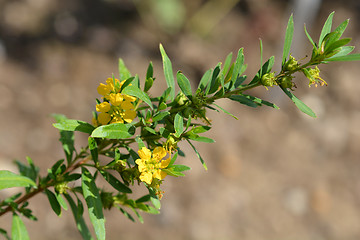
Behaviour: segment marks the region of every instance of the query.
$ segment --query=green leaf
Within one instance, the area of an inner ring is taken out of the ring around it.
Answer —
[[[208,126],[199,126],[194,128],[191,130],[191,132],[196,134],[199,133],[203,133],[208,131],[212,128]]]
[[[106,171],[99,171],[106,181],[113,187],[120,192],[127,193],[132,193],[132,190],[124,184],[121,182],[115,177],[108,172]]]
[[[153,65],[151,61],[150,61],[149,65],[147,69],[146,75],[146,79],[153,78]]]
[[[118,63],[119,71],[119,75],[120,81],[126,80],[127,79],[131,77],[131,73],[130,72],[125,65],[123,59],[119,58],[119,65]]]
[[[348,19],[344,21],[333,31],[339,33],[339,35],[338,39],[340,38],[346,29],[349,23],[349,19]]]
[[[10,240],[12,239],[8,236],[7,231],[1,228],[0,229],[0,234],[5,238],[7,239],[5,240]]]
[[[64,150],[68,165],[72,160],[72,158],[74,151],[75,153],[74,140],[74,132],[72,131],[65,131],[61,130],[60,133],[60,139],[59,139],[62,144],[63,150]]]
[[[126,79],[121,86],[120,91],[120,92],[124,92],[122,91],[133,82],[135,82],[136,77],[135,79],[135,77],[131,77],[127,79]]]
[[[54,193],[47,189],[45,189],[45,192],[48,198],[49,202],[51,206],[51,207],[56,214],[56,215],[60,216],[61,214],[61,208],[56,196],[55,195]]]
[[[293,38],[294,28],[293,14],[291,14],[290,18],[289,18],[287,27],[286,29],[285,38],[283,52],[282,61],[282,65],[284,65],[289,55],[292,41]]]
[[[197,156],[201,162],[205,170],[206,170],[208,169],[206,165],[204,160],[203,159],[200,154],[192,143],[187,139],[186,140],[193,149],[195,152]]]
[[[174,78],[171,61],[170,60],[167,55],[161,43],[160,45],[160,51],[162,56],[164,75],[166,80],[167,86],[171,89],[170,94],[171,101],[173,101],[175,97],[175,83]]]
[[[146,78],[144,88],[144,92],[148,92],[153,85],[154,79],[152,78]]]
[[[285,93],[295,104],[298,108],[300,110],[306,114],[314,118],[316,118],[316,114],[304,103],[293,94],[293,93],[286,89],[280,86],[280,87]]]
[[[221,83],[219,77],[218,78],[220,71],[221,67],[221,63],[218,63],[218,64],[215,68],[212,74],[210,85],[208,85],[206,90],[206,94],[211,94],[217,91]]]
[[[331,31],[333,16],[335,12],[331,12],[323,26],[319,39],[318,45],[320,46],[324,39],[326,35],[330,33]]]
[[[149,188],[150,200],[153,205],[156,209],[160,209],[161,207],[161,203],[158,197],[153,190]]]
[[[130,137],[134,135],[135,131],[135,127],[133,125],[129,124],[117,123],[112,123],[114,124],[104,125],[97,128],[92,132],[91,136],[95,138],[99,138],[118,139],[125,139]]]
[[[313,49],[316,49],[317,48],[316,45],[308,32],[307,31],[305,23],[304,25],[304,30],[307,37],[310,42],[313,46]]]
[[[159,113],[155,114],[153,118],[152,117],[153,122],[157,122],[162,120],[163,119],[167,116],[171,114],[168,112],[157,112]]]
[[[177,74],[177,82],[182,92],[190,99],[191,99],[192,93],[191,86],[190,82],[185,75],[180,72],[182,71],[178,71]]]
[[[19,175],[16,174],[6,170],[0,170],[0,190],[13,187],[25,187],[32,186],[36,188],[36,184],[34,181],[27,177]]]
[[[355,47],[353,46],[344,46],[339,48],[340,50],[340,51],[331,57],[326,59],[327,62],[328,60],[333,58],[345,56],[352,52],[353,51]]]
[[[139,136],[136,136],[135,140],[138,144],[138,148],[141,149],[144,147],[145,147],[145,145],[142,139],[141,140],[141,136],[137,135]]]
[[[351,41],[351,38],[343,38],[345,39],[341,39],[332,43],[332,44],[328,46],[329,45],[326,45],[325,50],[325,54],[329,53],[341,47],[342,47],[347,44]]]
[[[359,53],[357,54],[350,54],[345,56],[333,57],[326,59],[326,61],[360,61],[360,55]]]
[[[241,94],[245,97],[249,99],[255,103],[261,105],[265,105],[271,107],[275,109],[281,109],[278,106],[273,103],[269,102],[259,98],[252,96],[244,94]]]
[[[98,149],[96,140],[92,137],[90,136],[88,139],[88,143],[89,149],[91,153],[92,158],[94,161],[94,163],[98,163]]]
[[[234,101],[236,101],[240,103],[248,106],[251,107],[255,108],[259,106],[259,105],[250,99],[245,96],[241,95],[233,95],[228,98]]]
[[[209,143],[213,143],[216,141],[210,138],[205,137],[196,135],[192,134],[194,135],[189,135],[188,138],[195,141]]]
[[[175,135],[178,139],[184,131],[184,125],[183,118],[178,112],[175,116],[174,121]]]
[[[150,106],[151,109],[153,109],[152,103],[148,95],[143,91],[139,88],[133,84],[134,85],[130,85],[125,88],[124,89],[122,93],[136,97],[140,99]],[[138,78],[136,75],[135,79]]]
[[[79,202],[79,206],[77,206],[73,200],[70,195],[66,194],[64,195],[68,202],[72,211],[76,225],[81,235],[84,240],[93,240],[93,239],[89,230],[86,224],[82,215],[82,205],[80,201],[77,202]]]
[[[222,72],[224,75],[229,71],[231,64],[233,54],[232,52],[228,54],[224,62],[224,66],[223,67]]]
[[[60,205],[64,210],[68,210],[68,207],[65,201],[62,197],[61,194],[55,192],[55,195],[57,200]]]
[[[214,105],[224,112],[225,113],[229,115],[237,120],[238,120],[238,118],[229,112],[218,105],[213,103],[213,105]]]
[[[35,182],[38,176],[39,171],[39,167],[35,166],[31,158],[27,156],[26,158],[28,163],[28,165],[26,165],[23,163],[17,160],[15,160],[15,163],[18,167],[20,174],[21,175],[29,178]]]
[[[53,124],[54,127],[60,130],[67,131],[78,131],[90,134],[96,128],[90,124],[86,122],[78,120],[70,119],[65,119]]]
[[[95,183],[94,177],[91,174],[86,168],[82,168],[82,184],[83,194],[88,207],[89,216],[95,231],[98,240],[106,240],[105,233],[105,220],[102,209],[103,208],[100,196],[99,191]]]
[[[238,52],[238,53],[234,66],[231,78],[232,85],[234,85],[237,80],[238,76],[242,74],[242,68],[244,63],[244,59],[243,48],[240,48]]]
[[[15,213],[13,214],[12,223],[12,240],[28,240],[30,239],[25,225],[19,216]]]
[[[267,73],[263,73],[263,67],[262,69],[263,61],[263,46],[262,41],[263,40],[259,39],[260,45],[260,66],[261,66],[259,75],[261,80],[261,77],[265,74]]]
[[[212,75],[212,71],[214,70],[210,69],[206,71],[202,77],[199,84],[198,89],[202,90],[201,91],[205,90],[210,81]]]

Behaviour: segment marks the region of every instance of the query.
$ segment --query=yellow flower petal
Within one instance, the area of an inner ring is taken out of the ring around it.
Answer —
[[[100,83],[100,84],[97,89],[97,90],[99,94],[104,96],[109,94],[110,92],[110,90],[107,85],[106,85],[102,83]]]
[[[116,94],[112,93],[111,95],[110,93],[109,99],[111,104],[115,106],[119,106],[123,101],[123,98],[121,94],[119,93]]]
[[[150,160],[151,158],[151,151],[145,147],[142,147],[142,149],[138,151],[138,153],[141,159],[145,160],[146,161]]]
[[[104,113],[109,111],[111,107],[109,103],[107,102],[103,102],[101,103],[96,105],[96,111]]]
[[[171,160],[170,156],[168,159],[164,160],[161,161],[161,163],[160,167],[162,168],[166,168],[169,164]]]
[[[134,109],[134,105],[129,101],[125,100],[126,101],[122,101],[120,107],[124,110],[132,110]]]
[[[120,83],[118,79],[108,78],[106,81],[107,85],[108,83],[108,88],[111,90],[109,91],[116,92],[116,86],[119,85],[120,85]],[[114,79],[115,81],[115,86],[114,83]]]
[[[126,110],[123,115],[122,117],[125,122],[131,123],[136,116],[136,111],[132,110]]]
[[[159,161],[166,156],[167,152],[166,152],[165,148],[161,147],[156,147],[153,152],[153,158]]]
[[[143,172],[140,176],[140,180],[148,184],[151,184],[152,180],[152,174],[148,172]]]
[[[123,98],[127,101],[133,102],[138,98],[125,94],[123,94]]]
[[[110,114],[106,113],[102,113],[98,114],[98,122],[103,125],[104,125],[108,124],[111,119],[111,118]]]

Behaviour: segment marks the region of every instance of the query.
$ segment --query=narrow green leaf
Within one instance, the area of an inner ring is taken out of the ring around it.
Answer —
[[[216,141],[210,138],[205,137],[196,135],[190,135],[187,137],[191,140],[201,142],[209,143],[213,143]]]
[[[176,151],[174,155],[172,157],[168,166],[168,167],[172,166],[175,162],[178,156],[178,151]]]
[[[26,157],[28,164],[29,165],[26,165],[23,163],[17,160],[15,160],[15,163],[18,167],[20,174],[21,175],[29,178],[35,182],[38,176],[39,171],[39,167],[35,166],[32,161],[30,157]]]
[[[138,148],[141,149],[144,147],[145,147],[145,145],[142,139],[141,140],[141,136],[137,135],[139,136],[136,136],[135,140],[138,144]]]
[[[262,68],[263,64],[263,46],[262,41],[263,40],[259,39],[260,45],[260,72],[259,74],[260,78],[264,75],[262,74],[266,74],[267,73],[263,73],[263,66]]]
[[[132,216],[131,214],[130,214],[122,208],[116,205],[116,206],[124,215],[125,216],[130,220],[133,222],[135,222],[135,220]]]
[[[7,239],[5,240],[11,240],[11,239],[7,233],[7,231],[1,228],[0,229],[0,234],[5,238]]]
[[[183,118],[178,112],[175,116],[174,121],[175,135],[176,137],[180,137],[181,135],[184,131],[184,125]]]
[[[15,213],[13,214],[12,223],[12,240],[28,240],[30,239],[25,225],[20,217]]]
[[[66,119],[53,124],[54,127],[60,130],[69,131],[78,131],[90,134],[96,128],[90,124],[86,122],[78,120],[70,119]]]
[[[170,60],[167,55],[161,43],[160,46],[160,51],[162,56],[164,75],[166,80],[167,86],[171,89],[170,92],[170,99],[171,101],[174,100],[175,96],[175,83],[174,78],[171,61]]]
[[[148,92],[153,85],[154,79],[152,78],[146,78],[144,88],[144,92]]]
[[[45,189],[45,193],[46,193],[48,199],[51,206],[51,207],[56,214],[56,215],[60,216],[61,214],[61,208],[59,202],[58,202],[56,197],[54,193],[47,189]]]
[[[99,127],[94,130],[91,135],[94,138],[99,138],[118,139],[125,139],[130,137],[134,135],[135,131],[135,127],[133,125],[129,124],[117,123],[112,123],[114,124],[104,125]]]
[[[78,201],[80,204],[77,206],[69,194],[66,194],[64,195],[68,202],[72,211],[76,225],[81,235],[84,240],[93,240],[93,239],[89,230],[84,220],[83,215],[82,206],[81,202],[79,201]]]
[[[341,47],[342,47],[347,44],[351,41],[351,38],[345,38],[341,39],[332,43],[331,45],[325,47],[325,54],[329,53]]]
[[[133,77],[131,77],[127,79],[126,78],[125,82],[122,83],[120,90],[120,92],[124,92],[122,91],[133,82],[135,82],[133,81],[137,78]]]
[[[119,75],[120,81],[126,80],[127,79],[131,77],[131,74],[127,67],[125,65],[123,59],[119,58]]]
[[[162,120],[163,119],[167,116],[171,114],[168,112],[157,112],[159,113],[155,114],[153,118],[152,117],[153,122],[157,122]]]
[[[91,153],[92,158],[94,161],[94,163],[98,163],[98,149],[96,140],[92,137],[90,136],[88,139],[88,143],[89,149]]]
[[[186,140],[193,149],[195,152],[197,156],[201,162],[205,170],[206,170],[208,169],[206,165],[204,160],[203,159],[200,154],[192,143],[187,139]]]
[[[313,46],[313,49],[316,49],[317,48],[316,45],[308,32],[307,31],[305,23],[304,25],[304,30],[307,37],[310,42]]]
[[[156,209],[160,209],[161,207],[161,203],[158,197],[155,193],[154,191],[149,188],[150,200],[153,205]]]
[[[115,177],[108,172],[106,171],[100,171],[101,174],[108,183],[113,187],[120,192],[127,193],[132,193],[132,191],[131,189],[121,182]]]
[[[179,172],[183,172],[186,171],[191,170],[191,168],[185,165],[172,165],[171,167],[173,171]]]
[[[286,29],[285,38],[283,52],[282,61],[282,65],[284,65],[289,55],[292,41],[293,38],[294,28],[293,14],[291,14],[290,18],[289,18],[287,27]]]
[[[331,57],[326,59],[327,62],[329,60],[327,59],[331,59],[333,58],[345,56],[349,54],[353,51],[355,47],[353,46],[344,46],[339,48],[340,50],[340,51]]]
[[[151,109],[153,109],[152,103],[149,97],[146,93],[136,86],[132,84],[133,85],[130,85],[125,88],[124,89],[122,93],[139,98],[140,99],[150,106]],[[136,75],[135,80],[137,77]]]
[[[57,200],[60,205],[64,210],[68,210],[68,207],[65,201],[62,197],[61,194],[59,194],[55,192],[55,195]]]
[[[241,94],[245,97],[249,99],[255,103],[261,105],[265,105],[271,107],[275,109],[281,109],[278,106],[273,103],[269,102],[259,98],[252,96],[244,94]]]
[[[228,98],[234,101],[236,101],[240,103],[248,106],[251,107],[255,108],[259,106],[259,105],[250,99],[242,95],[233,95]]]
[[[360,61],[360,54],[358,53],[356,54],[350,54],[345,56],[333,57],[326,59],[326,61]]]
[[[225,113],[229,115],[237,120],[238,120],[238,118],[229,112],[218,105],[213,103],[213,105],[214,105],[224,112]]]
[[[151,78],[153,78],[153,65],[151,61],[150,62],[147,69],[146,75],[146,79]]]
[[[0,190],[13,187],[25,187],[32,186],[36,188],[36,184],[34,181],[27,177],[19,175],[16,174],[6,170],[0,170]]]
[[[221,63],[218,63],[218,64],[215,68],[212,74],[211,81],[209,85],[208,85],[206,90],[206,94],[211,94],[217,91],[220,85],[220,81],[218,77],[220,73],[221,65]]]
[[[183,93],[190,99],[191,99],[192,95],[191,85],[190,82],[185,75],[180,72],[182,71],[178,71],[176,77],[177,75],[177,81],[178,85]]]
[[[333,16],[335,12],[331,12],[323,26],[319,39],[318,46],[320,46],[326,35],[330,33],[331,31]]]
[[[242,67],[244,63],[244,59],[243,48],[240,48],[238,52],[238,53],[234,66],[231,78],[232,85],[234,85],[239,75],[241,75],[241,73]]]
[[[199,90],[204,91],[209,83],[211,79],[212,73],[212,71],[214,70],[210,69],[206,71],[202,77],[199,84],[198,89],[201,89]]]
[[[82,168],[82,184],[83,194],[88,207],[89,216],[95,231],[98,240],[106,240],[105,233],[105,220],[102,209],[103,208],[99,192],[99,190],[96,185],[93,177],[89,171],[85,168]]]
[[[208,131],[212,128],[208,126],[199,126],[194,128],[190,131],[196,134],[201,133],[203,133]]]
[[[347,19],[341,23],[334,31],[334,32],[338,32],[339,34],[338,40],[340,38],[346,29],[349,23],[349,19]]]
[[[223,65],[222,73],[225,75],[229,70],[231,66],[231,63],[233,54],[232,52],[228,54],[224,62],[224,67]]]
[[[316,118],[316,114],[304,103],[293,94],[293,93],[286,89],[280,86],[280,87],[285,93],[295,104],[298,108],[300,110],[304,113],[314,118]]]

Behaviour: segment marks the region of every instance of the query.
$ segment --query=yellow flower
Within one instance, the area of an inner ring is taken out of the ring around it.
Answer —
[[[161,160],[167,155],[165,148],[161,147],[156,147],[151,154],[151,151],[145,147],[142,148],[142,149],[138,151],[140,158],[135,161],[138,166],[138,169],[140,173],[140,180],[148,184],[151,184],[154,178],[161,180],[165,178],[167,174],[161,169],[165,169],[169,164],[171,159],[169,158],[165,160]]]
[[[109,94],[111,90],[108,86],[102,83],[101,82],[97,89],[98,93],[101,95],[105,96]]]
[[[103,102],[101,103],[96,105],[96,111],[100,112],[105,113],[109,111],[111,107],[109,103],[107,102]]]
[[[105,125],[111,123],[131,123],[137,115],[137,113],[135,110],[134,103],[137,98],[129,95],[123,94],[120,92],[121,88],[125,81],[120,82],[118,79],[109,78],[106,80],[106,84],[100,83],[97,90],[103,97],[104,101],[96,105],[96,111],[100,113],[94,121],[97,120],[97,125]]]
[[[111,119],[111,115],[107,113],[101,113],[99,114],[98,115],[98,122],[103,125],[105,125],[109,123]]]

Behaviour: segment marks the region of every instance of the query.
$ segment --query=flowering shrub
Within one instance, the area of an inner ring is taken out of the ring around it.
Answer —
[[[294,29],[293,17],[289,19],[286,33],[280,73],[272,72],[274,61],[273,55],[263,64],[262,57],[262,42],[260,41],[261,67],[252,80],[246,83],[243,49],[239,50],[234,62],[232,52],[228,55],[224,62],[205,72],[194,92],[189,80],[181,71],[177,71],[175,80],[171,62],[162,46],[160,46],[167,88],[160,97],[150,97],[148,92],[154,84],[153,67],[150,62],[142,87],[138,75],[132,76],[122,60],[119,61],[119,77],[108,78],[105,84],[101,82],[97,89],[102,98],[97,99],[92,124],[79,120],[69,119],[59,114],[53,114],[56,121],[54,125],[60,131],[60,140],[66,157],[54,163],[46,176],[40,176],[38,170],[31,158],[27,158],[27,164],[18,162],[19,174],[0,169],[0,189],[15,187],[25,187],[25,191],[0,201],[0,216],[12,211],[13,217],[11,234],[13,239],[29,239],[26,228],[20,216],[36,220],[27,201],[37,194],[43,192],[47,195],[52,210],[59,216],[62,210],[71,209],[76,224],[83,239],[93,239],[83,217],[83,198],[87,206],[90,220],[94,228],[97,239],[105,239],[105,222],[103,210],[117,208],[130,220],[135,221],[129,210],[143,223],[140,212],[155,214],[159,213],[160,203],[163,193],[160,187],[167,175],[178,177],[191,168],[176,163],[178,157],[184,155],[177,145],[181,141],[185,141],[192,147],[204,168],[207,169],[205,162],[191,141],[209,143],[215,141],[200,134],[211,130],[211,122],[206,115],[208,110],[221,111],[237,118],[214,102],[219,99],[226,98],[251,107],[268,106],[277,109],[275,104],[251,95],[245,94],[244,91],[257,87],[279,87],[301,111],[312,117],[316,117],[315,113],[293,94],[297,87],[293,81],[296,72],[302,72],[309,81],[309,86],[323,86],[328,84],[320,77],[319,64],[340,61],[360,61],[360,54],[350,54],[355,47],[347,45],[351,39],[341,37],[348,24],[347,19],[331,32],[333,13],[331,12],[323,27],[317,44],[304,29],[313,48],[311,56],[305,63],[290,55],[290,50]],[[74,148],[74,130],[88,135],[88,145],[80,149]],[[139,198],[132,199],[132,188],[136,184],[143,185],[149,193]],[[97,186],[97,178],[104,178],[112,190],[104,190]],[[6,230],[0,228],[0,232],[9,239]],[[181,90],[176,95],[175,82]],[[75,180],[80,180],[81,184],[77,186]]]

